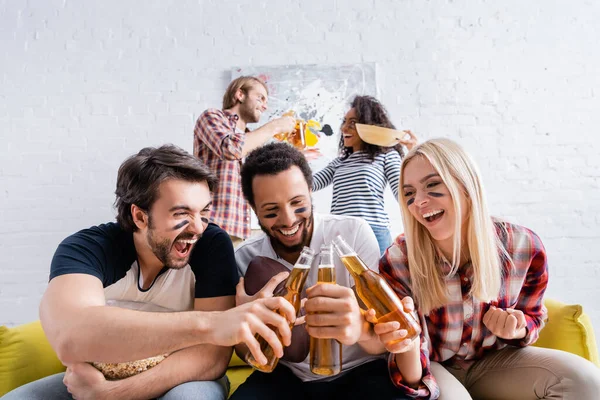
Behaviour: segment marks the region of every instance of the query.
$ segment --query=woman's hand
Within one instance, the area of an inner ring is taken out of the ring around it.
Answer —
[[[527,332],[526,327],[527,323],[524,315],[522,311],[509,308],[504,310],[496,307],[492,305],[483,317],[483,324],[497,337],[508,340],[515,339],[521,339],[525,337]]]
[[[394,321],[378,323],[374,310],[371,309],[366,312],[365,316],[366,320],[374,325],[374,333],[378,336],[380,341],[390,353],[398,354],[414,350],[419,348],[420,340],[418,337],[414,340],[406,338],[408,331],[405,329],[401,329],[399,321]],[[406,313],[412,313],[414,310],[414,303],[411,297],[408,296],[402,299],[403,306]]]
[[[402,131],[406,134],[404,137],[399,140],[399,143],[405,146],[406,146],[409,151],[418,143],[418,139],[414,133],[411,132],[413,131],[407,130]],[[406,136],[407,135],[410,137],[406,138]]]

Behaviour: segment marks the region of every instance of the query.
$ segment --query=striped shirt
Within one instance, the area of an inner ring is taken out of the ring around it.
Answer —
[[[501,339],[491,333],[481,321],[491,305],[479,301],[469,294],[473,272],[470,263],[463,265],[452,275],[447,275],[451,268],[448,262],[441,262],[440,267],[446,275],[445,282],[449,295],[448,304],[432,311],[427,315],[423,315],[416,306],[422,329],[421,338],[421,363],[423,370],[422,380],[418,388],[414,389],[404,384],[403,378],[395,363],[395,358],[392,353],[389,358],[389,370],[393,383],[411,397],[427,399],[435,399],[439,397],[439,388],[430,370],[430,360],[450,365],[454,364],[464,367],[483,357],[485,353],[501,349],[508,345],[524,347],[536,341],[543,326],[547,313],[542,300],[548,281],[548,272],[545,249],[539,237],[527,228],[509,223],[495,222],[497,231],[512,263],[506,259],[502,261],[503,274],[499,297],[490,303],[501,309],[512,308],[522,311],[527,323],[527,332],[525,338],[512,340]],[[401,298],[412,295],[405,237],[401,234],[380,260],[380,272]]]
[[[333,198],[330,213],[336,215],[348,215],[363,218],[372,226],[389,227],[389,218],[384,208],[384,188],[389,184],[396,199],[398,199],[398,189],[400,172],[401,158],[398,152],[394,150],[390,151],[376,155],[373,162],[367,157],[367,153],[363,151],[354,152],[346,159],[338,157],[323,169],[313,175],[313,191],[318,191],[333,183]]]
[[[245,140],[245,133],[235,128],[239,116],[226,110],[208,109],[201,114],[197,121],[194,131],[194,155],[200,159],[218,178],[218,184],[214,191],[210,220],[218,225],[230,235],[243,239],[248,238],[251,232],[249,207],[242,193],[240,172],[242,163],[242,150]]]

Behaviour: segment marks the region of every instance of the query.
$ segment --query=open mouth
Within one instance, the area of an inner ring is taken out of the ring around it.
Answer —
[[[295,240],[297,236],[301,233],[301,229],[300,229],[303,223],[301,222],[289,228],[279,228],[275,230],[283,237],[283,238],[292,241],[290,240]]]
[[[443,216],[444,212],[443,210],[436,210],[423,214],[423,218],[428,222],[433,222],[439,219]]]
[[[298,232],[300,225],[299,223],[298,225],[289,229],[282,229],[284,228],[279,229],[280,233],[281,233],[285,236],[290,237],[294,235]]]
[[[195,243],[197,242],[197,239],[179,239],[174,242],[173,247],[177,253],[178,257],[183,258],[188,256]]]

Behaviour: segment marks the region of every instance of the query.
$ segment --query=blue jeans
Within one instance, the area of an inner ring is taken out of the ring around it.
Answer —
[[[66,387],[63,383],[64,373],[52,375],[22,386],[8,393],[1,400],[71,400],[72,396],[68,392]],[[227,399],[229,390],[229,379],[225,376],[220,379],[215,381],[195,381],[184,383],[174,387],[158,399],[162,400],[181,400],[194,399],[223,400]]]
[[[382,256],[387,248],[392,244],[392,238],[389,229],[386,227],[370,225],[377,239],[380,250],[380,256]]]

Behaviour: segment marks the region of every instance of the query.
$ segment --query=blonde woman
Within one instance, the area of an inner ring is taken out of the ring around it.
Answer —
[[[381,260],[380,271],[400,296],[407,309],[416,309],[423,330],[420,339],[410,342],[395,322],[376,324],[374,329],[381,342],[390,353],[389,363],[390,375],[395,385],[411,397],[435,399],[537,399],[541,398],[586,399],[596,398],[600,392],[600,370],[583,358],[556,350],[528,347],[537,339],[547,314],[542,301],[548,281],[548,274],[545,250],[538,236],[527,228],[494,219],[488,213],[485,195],[477,167],[460,146],[448,139],[435,139],[419,144],[403,159],[400,180],[400,197],[405,231],[386,252]],[[368,317],[374,323],[372,310]]]

